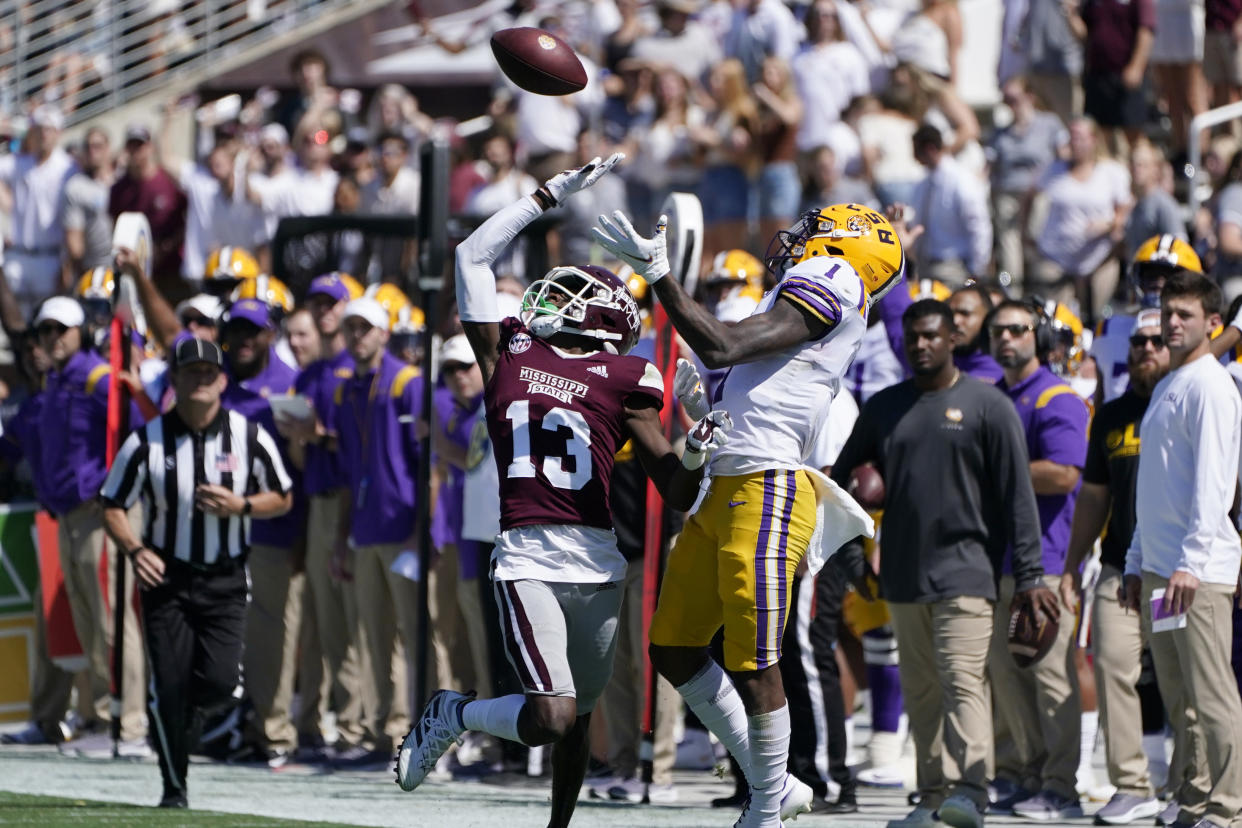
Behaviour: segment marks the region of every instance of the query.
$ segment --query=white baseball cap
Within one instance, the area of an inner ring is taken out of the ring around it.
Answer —
[[[386,330],[390,329],[391,320],[387,311],[375,299],[365,296],[350,301],[346,306],[343,318],[357,317],[366,321],[374,327],[378,327]]]
[[[1136,333],[1141,329],[1147,327],[1161,327],[1161,310],[1154,308],[1148,308],[1142,310],[1136,315],[1132,333]]]
[[[85,314],[83,308],[77,300],[69,297],[57,296],[48,299],[41,305],[33,323],[33,327],[37,327],[46,321],[55,321],[69,328],[81,326],[85,321]]]
[[[458,363],[470,366],[476,362],[475,354],[465,334],[458,334],[445,341],[441,349],[440,358],[440,364],[451,363]]]
[[[205,317],[212,320],[219,321],[224,314],[225,308],[223,301],[218,297],[209,294],[199,293],[183,301],[176,306],[175,312],[179,318],[188,310],[193,310]]]

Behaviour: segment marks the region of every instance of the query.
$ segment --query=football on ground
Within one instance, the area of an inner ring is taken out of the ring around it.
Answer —
[[[491,48],[499,66],[506,76],[522,89],[541,95],[565,95],[581,91],[587,83],[587,74],[580,60],[571,47],[558,37],[540,29],[528,27],[519,27],[498,31],[491,37]]]
[[[1007,641],[1009,651],[1018,667],[1027,667],[1037,663],[1048,653],[1057,638],[1059,630],[1059,620],[1036,610],[1029,603],[1013,608],[1010,615]]]

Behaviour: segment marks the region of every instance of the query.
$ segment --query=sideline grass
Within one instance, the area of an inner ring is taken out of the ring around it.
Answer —
[[[324,822],[300,822],[286,819],[280,820],[256,816],[192,810],[170,810],[126,804],[5,792],[0,791],[0,826],[39,826],[43,828],[60,828],[64,826],[124,826],[128,828],[183,826],[191,828],[267,828],[280,825],[317,826],[321,828],[346,828],[345,824]]]

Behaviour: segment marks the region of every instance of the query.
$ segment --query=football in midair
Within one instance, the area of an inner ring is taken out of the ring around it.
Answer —
[[[1049,651],[1057,638],[1059,630],[1059,619],[1037,611],[1030,603],[1025,603],[1012,609],[1009,621],[1007,641],[1009,652],[1018,666],[1024,668],[1038,663]]]
[[[558,37],[541,29],[526,27],[503,29],[492,36],[491,47],[498,64],[506,76],[522,89],[541,95],[565,95],[581,91],[588,82],[586,70],[572,48]]]
[[[884,482],[882,477],[874,465],[868,463],[854,468],[848,480],[847,491],[864,509],[875,510],[883,507],[886,492]]]

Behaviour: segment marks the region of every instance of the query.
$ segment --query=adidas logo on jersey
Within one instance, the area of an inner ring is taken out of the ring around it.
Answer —
[[[608,378],[608,372],[606,366],[602,365],[595,366],[591,366],[587,368],[588,372],[596,374],[604,378]]]

